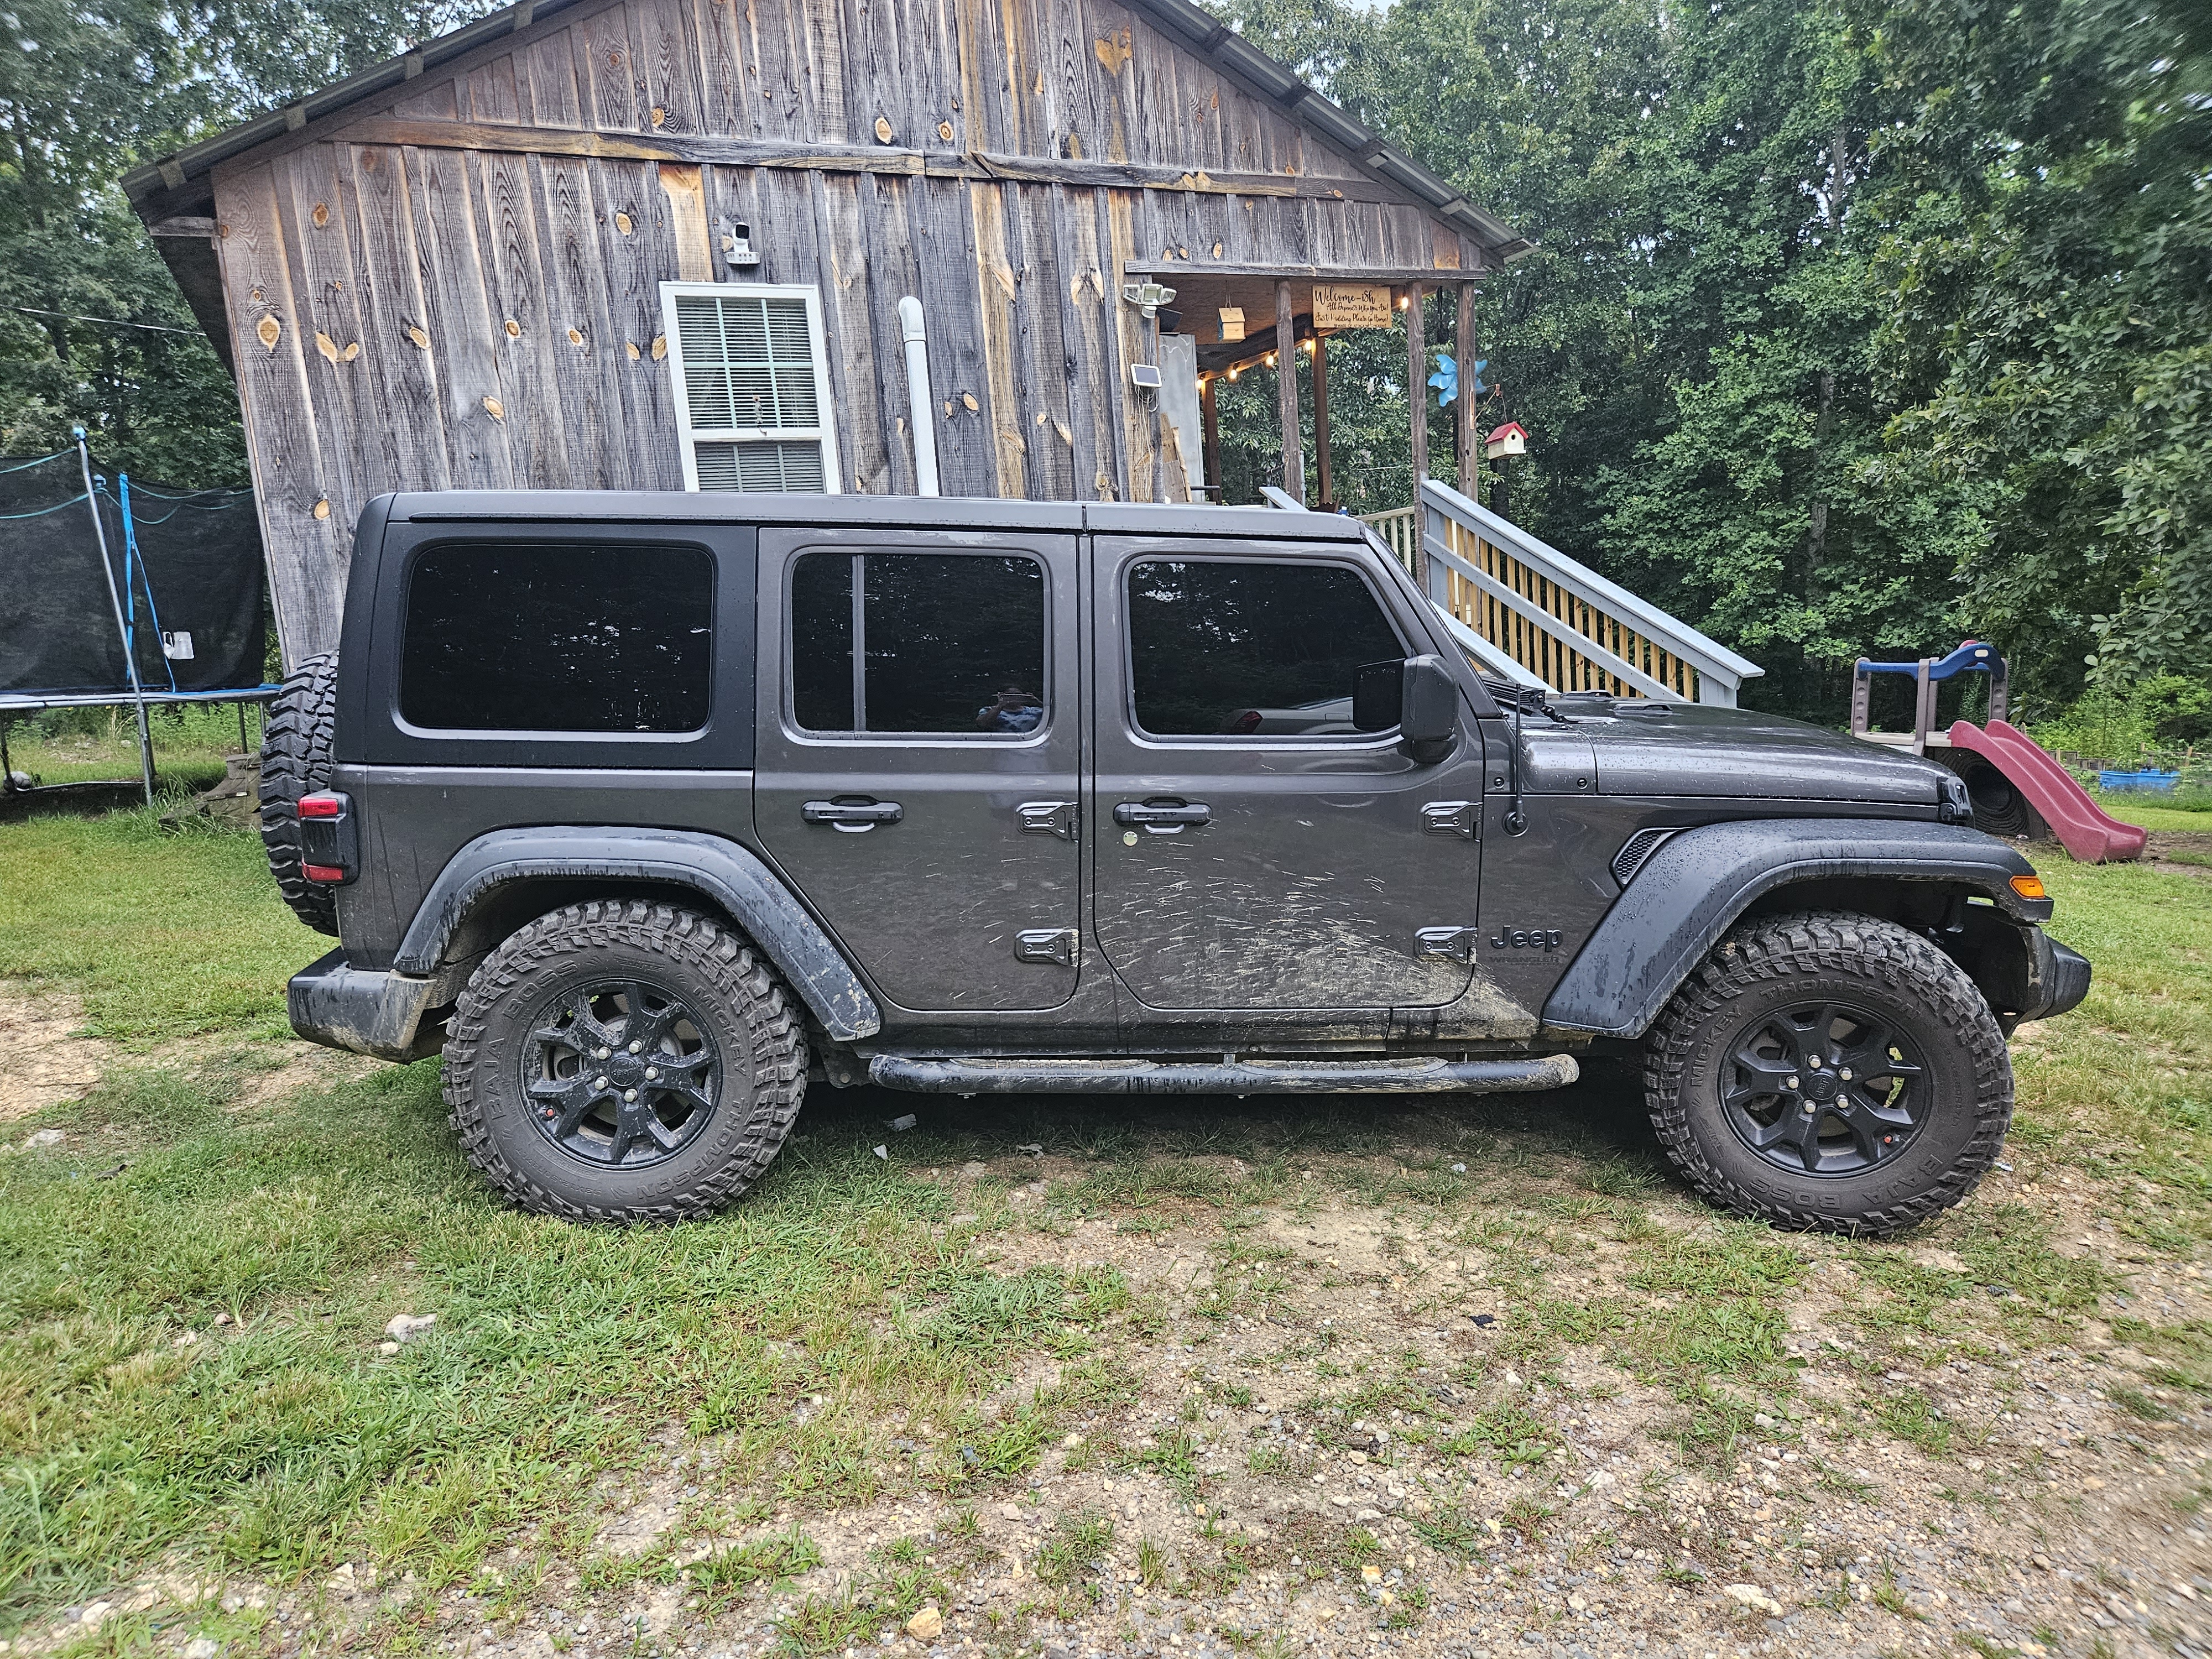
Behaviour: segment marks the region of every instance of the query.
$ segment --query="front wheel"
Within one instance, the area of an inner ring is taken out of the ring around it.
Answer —
[[[525,1207],[583,1220],[670,1221],[704,1216],[735,1200],[759,1179],[787,1138],[805,1091],[806,1056],[799,1020],[775,975],[744,940],[715,919],[664,903],[634,900],[579,903],[538,919],[506,940],[473,974],[452,1018],[444,1054],[445,1094],[465,1155],[494,1184]]]
[[[2014,1085],[2003,1037],[1981,993],[1959,966],[1929,941],[1893,923],[1854,915],[1815,913],[1761,918],[1734,931],[1674,997],[1646,1039],[1644,1082],[1652,1121],[1668,1157],[1702,1194],[1731,1210],[1790,1228],[1886,1234],[1909,1226],[1960,1201],[1996,1160],[2010,1120]]]

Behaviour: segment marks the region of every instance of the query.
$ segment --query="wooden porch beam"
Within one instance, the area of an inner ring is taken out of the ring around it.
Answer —
[[[1208,375],[1201,380],[1200,392],[1203,437],[1203,482],[1208,488],[1211,499],[1219,501],[1223,486],[1215,377]]]
[[[1476,339],[1474,304],[1476,291],[1472,283],[1462,283],[1458,287],[1455,341],[1458,386],[1455,400],[1459,457],[1459,488],[1462,493],[1480,504],[1477,491],[1479,477],[1479,439],[1474,395]]]
[[[1303,504],[1305,500],[1303,450],[1296,367],[1297,343],[1291,283],[1278,280],[1276,293],[1276,347],[1279,412],[1282,428],[1283,490]]]
[[[1418,515],[1422,507],[1421,486],[1428,476],[1425,367],[1426,338],[1425,293],[1423,284],[1417,280],[1409,285],[1406,319],[1413,495],[1413,504]],[[1426,553],[1424,541],[1417,535],[1415,540],[1414,577],[1425,593],[1428,592]]]
[[[1318,506],[1321,511],[1334,512],[1336,504],[1333,486],[1331,462],[1327,372],[1327,337],[1316,332],[1312,340],[1313,386]]]
[[[1457,267],[1381,267],[1370,264],[1330,266],[1257,263],[1237,264],[1132,258],[1122,264],[1124,276],[1199,280],[1209,277],[1253,277],[1305,283],[1314,282],[1398,285],[1413,282],[1443,284],[1464,281],[1466,274]]]

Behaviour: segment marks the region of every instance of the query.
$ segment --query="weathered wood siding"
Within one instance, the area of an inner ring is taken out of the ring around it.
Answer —
[[[748,222],[763,263],[747,280],[817,285],[821,292],[845,489],[903,493],[915,486],[896,303],[913,293],[926,305],[945,494],[1149,501],[1182,493],[1182,471],[1150,400],[1125,397],[1129,362],[1151,360],[1146,323],[1118,297],[1126,259],[1451,270],[1476,262],[1474,247],[1282,113],[1110,0],[622,0],[562,12],[384,96],[222,164],[215,175],[218,238],[245,416],[288,659],[334,645],[351,527],[363,502],[383,490],[459,487],[682,487],[659,283],[724,275],[711,238],[720,218]]]

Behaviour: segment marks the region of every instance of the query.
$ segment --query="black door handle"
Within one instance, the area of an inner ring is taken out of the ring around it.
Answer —
[[[1198,827],[1210,823],[1210,808],[1206,804],[1168,798],[1158,798],[1144,802],[1123,802],[1116,805],[1113,815],[1115,822],[1124,826],[1142,826],[1150,835],[1179,835],[1185,827]]]
[[[813,800],[802,803],[802,819],[808,823],[826,823],[843,833],[865,832],[881,823],[896,823],[902,819],[902,807],[896,802],[879,802],[871,799],[842,797],[833,800]]]

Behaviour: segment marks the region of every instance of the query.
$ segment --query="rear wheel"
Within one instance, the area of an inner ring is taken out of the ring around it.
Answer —
[[[1961,1200],[1994,1162],[2008,1125],[2014,1090],[2003,1037],[1981,994],[1960,968],[1929,942],[1894,924],[1855,915],[1809,914],[1759,919],[1733,932],[1677,994],[1645,1042],[1645,1091],[1654,1125],[1669,1157],[1700,1193],[1730,1209],[1790,1227],[1881,1233],[1905,1228]]]
[[[466,1157],[524,1207],[576,1218],[618,1221],[676,1220],[708,1214],[738,1198],[765,1172],[787,1135],[804,1093],[806,1056],[799,1024],[777,979],[744,941],[714,919],[662,902],[599,901],[569,907],[534,921],[502,944],[473,974],[452,1019],[445,1052],[445,1094]]]
[[[258,788],[260,831],[267,860],[286,903],[305,925],[334,937],[338,932],[333,889],[307,881],[302,872],[297,802],[301,797],[327,787],[331,775],[336,699],[336,653],[323,653],[307,658],[287,677],[269,712],[263,737]]]

